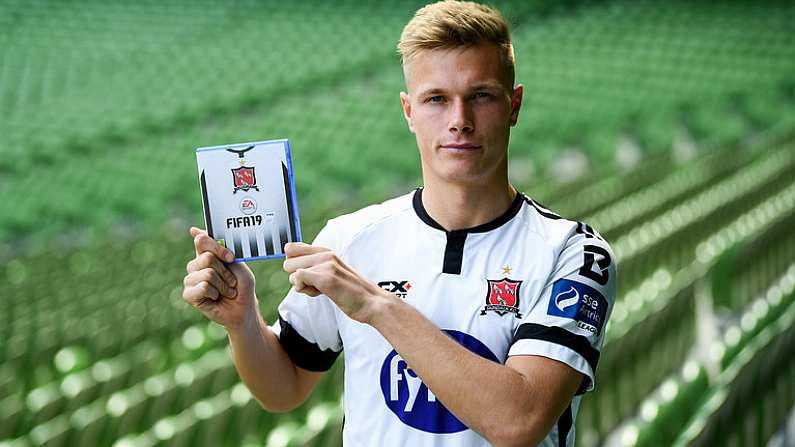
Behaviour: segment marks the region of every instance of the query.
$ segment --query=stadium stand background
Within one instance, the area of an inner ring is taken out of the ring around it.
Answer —
[[[228,355],[224,331],[181,302],[181,279],[192,249],[186,228],[202,223],[194,147],[284,137],[291,138],[303,229],[310,240],[328,218],[419,186],[417,148],[402,119],[397,94],[403,85],[394,43],[419,2],[299,1],[49,1],[0,0],[0,446],[338,446],[341,427],[341,367],[335,366],[304,406],[289,414],[267,414],[241,385]],[[513,25],[519,79],[526,87],[525,104],[511,141],[511,178],[519,188],[564,216],[589,222],[611,242],[619,262],[619,293],[599,367],[596,392],[585,398],[577,424],[577,445],[777,446],[792,442],[795,399],[795,6],[790,2],[698,1],[495,1]],[[289,284],[278,262],[253,262],[263,313],[270,321]]]

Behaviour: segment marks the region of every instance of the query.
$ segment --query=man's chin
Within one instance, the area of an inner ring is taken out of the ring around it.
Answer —
[[[448,169],[440,176],[442,181],[446,183],[457,184],[463,184],[482,185],[486,177],[482,171],[473,169]]]

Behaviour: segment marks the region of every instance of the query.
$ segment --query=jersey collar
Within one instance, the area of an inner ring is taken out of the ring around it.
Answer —
[[[508,209],[501,215],[491,221],[470,228],[448,231],[432,218],[427,212],[422,202],[422,194],[423,188],[417,188],[413,197],[413,207],[418,217],[426,224],[436,229],[449,233],[481,233],[490,231],[498,228],[508,222],[518,213],[522,206],[523,201],[522,194],[518,192]]]

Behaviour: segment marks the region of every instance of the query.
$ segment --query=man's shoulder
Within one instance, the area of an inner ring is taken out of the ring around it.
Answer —
[[[528,223],[536,233],[540,234],[546,241],[552,245],[564,246],[569,245],[573,242],[582,239],[589,241],[593,240],[609,247],[607,243],[597,230],[585,222],[574,220],[560,215],[523,193],[524,199],[527,204]]]
[[[380,203],[367,206],[356,211],[333,218],[329,220],[321,232],[325,238],[330,238],[335,240],[337,249],[345,245],[356,237],[360,233],[373,226],[386,221],[407,211],[412,210],[412,198],[414,191],[385,201]]]

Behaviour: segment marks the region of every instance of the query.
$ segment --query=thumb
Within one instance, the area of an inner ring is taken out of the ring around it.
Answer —
[[[203,230],[196,227],[191,227],[189,231],[192,237],[196,238],[195,237],[200,234],[206,234],[206,231]]]

